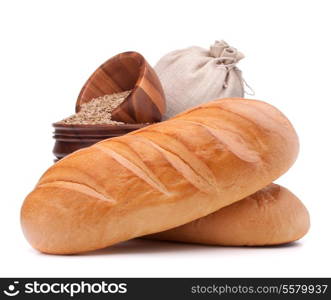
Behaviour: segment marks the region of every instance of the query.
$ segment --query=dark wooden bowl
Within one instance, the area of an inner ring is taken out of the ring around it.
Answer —
[[[118,121],[131,124],[136,123],[152,123],[160,121],[166,109],[164,92],[160,82],[155,72],[142,55],[136,52],[126,52],[117,55],[107,61],[96,70],[87,81],[83,87],[78,97],[76,104],[76,112],[78,112],[82,104],[87,102],[94,98],[108,94],[116,93],[129,90],[133,90],[123,103],[112,112],[112,119]]]
[[[92,145],[102,140],[109,138],[120,136],[141,128],[146,126],[149,124],[134,124],[112,125],[73,125],[54,123],[53,126],[55,130],[53,137],[56,141],[53,149],[53,153],[57,159],[60,159],[71,153],[75,151]]]

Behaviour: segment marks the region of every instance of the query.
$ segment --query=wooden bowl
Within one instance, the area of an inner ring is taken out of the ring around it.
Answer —
[[[102,140],[109,138],[120,136],[149,125],[150,124],[132,124],[110,125],[74,125],[54,123],[53,126],[55,129],[53,137],[56,141],[53,149],[53,153],[57,159],[60,159],[71,153],[75,151],[92,145]]]
[[[155,72],[142,55],[136,52],[126,52],[117,55],[107,61],[96,70],[87,81],[83,87],[78,97],[76,104],[76,113],[80,110],[82,104],[87,102],[94,98],[108,94],[116,93],[129,90],[133,90],[123,103],[116,108],[112,113],[113,120],[131,124],[136,123],[152,123],[160,121],[166,109],[164,92],[160,82]]]

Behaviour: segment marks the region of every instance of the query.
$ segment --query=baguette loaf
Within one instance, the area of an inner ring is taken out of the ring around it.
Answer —
[[[219,210],[207,216],[173,229],[163,232],[147,236],[147,238],[174,241],[213,245],[236,246],[253,246],[276,245],[287,243],[297,240],[304,236],[308,231],[310,224],[308,211],[300,200],[295,195],[285,188],[276,184],[271,184],[252,195]]]
[[[21,210],[21,222],[24,234],[33,247],[43,252],[57,254],[77,253],[101,248],[129,239],[170,229],[200,218],[249,195],[264,187],[284,173],[293,164],[298,152],[298,138],[291,124],[282,113],[272,106],[260,101],[235,98],[217,100],[191,109],[167,121],[149,126],[121,137],[109,139],[71,154],[48,169],[41,178],[34,190],[27,196]]]

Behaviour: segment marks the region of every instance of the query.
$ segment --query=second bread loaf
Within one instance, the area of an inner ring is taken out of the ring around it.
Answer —
[[[163,232],[147,236],[147,238],[212,245],[233,246],[254,246],[277,245],[291,242],[299,239],[307,233],[310,225],[309,214],[306,208],[300,200],[292,193],[288,189],[276,184],[270,184],[270,185],[245,198],[202,218],[176,228]]]
[[[21,221],[24,234],[33,247],[43,252],[57,254],[77,253],[106,247],[118,242],[176,227],[202,217],[249,195],[264,187],[284,173],[293,164],[298,152],[298,138],[291,124],[281,112],[269,104],[260,101],[241,99],[222,99],[196,107],[162,123],[149,126],[125,136],[106,140],[87,148],[74,153],[61,160],[46,171],[35,188],[26,198],[21,211]]]

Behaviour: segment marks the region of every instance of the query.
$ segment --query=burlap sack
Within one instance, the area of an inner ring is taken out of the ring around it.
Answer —
[[[245,56],[234,48],[229,46],[225,41],[216,41],[214,45],[208,50],[196,46],[171,52],[162,57],[156,65],[155,70],[159,77],[165,92],[167,103],[167,111],[164,118],[165,120],[187,109],[208,101],[219,98],[232,97],[244,97],[244,92],[243,81],[240,70],[236,67],[236,63]]]

